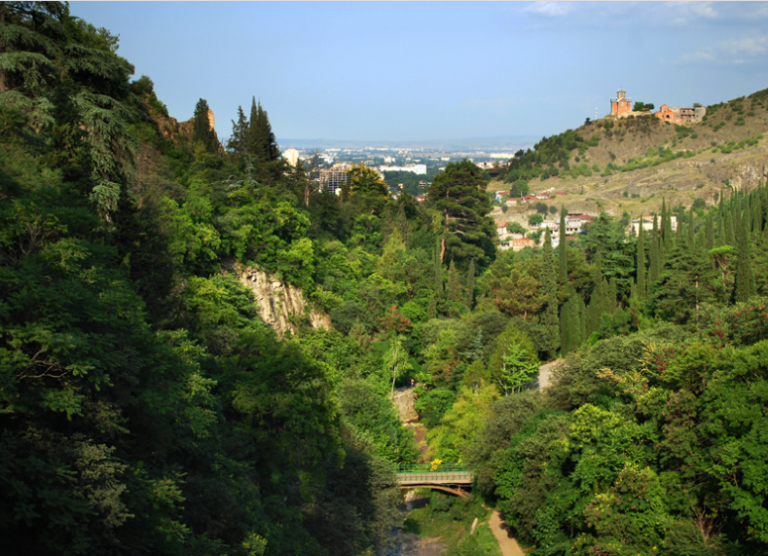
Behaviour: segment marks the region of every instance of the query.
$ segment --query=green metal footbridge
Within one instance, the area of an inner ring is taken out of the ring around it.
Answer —
[[[470,489],[474,481],[474,473],[466,467],[460,464],[442,463],[438,465],[426,464],[402,465],[398,467],[397,475],[400,488],[404,489],[421,487],[444,491],[462,497],[468,497]]]

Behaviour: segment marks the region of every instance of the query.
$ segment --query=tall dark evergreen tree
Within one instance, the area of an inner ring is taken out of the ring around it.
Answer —
[[[216,154],[219,150],[219,144],[210,122],[209,112],[210,110],[207,101],[203,99],[199,99],[194,111],[193,126],[193,141],[196,145],[198,142],[202,143],[207,153]]]
[[[475,265],[474,260],[470,260],[470,263],[467,271],[466,286],[465,290],[466,296],[465,303],[470,310],[474,304],[475,276]]]
[[[649,273],[650,283],[655,283],[658,279],[661,273],[662,264],[659,249],[659,245],[660,237],[659,239],[658,218],[654,213],[653,222],[650,251],[650,266]]]
[[[750,235],[747,230],[749,226],[749,213],[746,209],[740,223],[738,247],[738,256],[733,301],[740,302],[746,302],[756,294],[756,288],[753,268],[752,267],[750,241]]]
[[[543,300],[541,322],[545,329],[545,347],[549,357],[553,357],[559,346],[559,330],[557,284],[557,277],[550,230],[546,228],[540,273],[541,295]]]
[[[440,254],[440,246],[438,243],[433,253],[433,264],[434,286],[435,291],[438,296],[442,296],[444,289],[444,284],[443,269]]]
[[[491,239],[495,234],[493,221],[486,217],[492,207],[485,190],[488,181],[483,171],[470,161],[466,159],[460,162],[452,162],[447,165],[446,169],[435,177],[427,192],[427,202],[442,215],[443,221],[441,252],[441,260],[449,259],[458,263],[465,269],[470,260],[474,260],[479,268],[485,268],[495,256],[495,250]]]
[[[260,163],[267,163],[277,161],[280,156],[280,152],[277,146],[276,140],[270,124],[266,110],[262,108],[261,104],[256,102],[253,96],[247,135],[247,149],[251,154],[255,156]]]
[[[558,266],[560,280],[562,284],[567,284],[568,279],[567,260],[566,222],[566,217],[567,213],[565,207],[561,205],[559,229],[559,238],[558,253],[559,257]]]
[[[446,297],[450,302],[463,304],[465,300],[455,263],[452,261],[449,268],[446,289]]]
[[[640,299],[644,299],[647,291],[646,280],[646,276],[645,259],[646,259],[644,243],[644,222],[641,217],[637,240],[636,259],[636,280],[638,296]]]
[[[704,248],[708,251],[713,249],[715,245],[714,230],[714,226],[712,213],[711,211],[707,213],[705,223]]]
[[[237,121],[232,120],[232,134],[227,143],[227,148],[236,155],[241,155],[246,153],[247,147],[248,121],[244,113],[242,106],[238,106],[238,114]]]

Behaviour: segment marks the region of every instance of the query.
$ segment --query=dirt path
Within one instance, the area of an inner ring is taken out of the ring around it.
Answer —
[[[550,386],[551,382],[552,371],[558,366],[565,361],[561,358],[541,366],[540,366],[539,370],[538,387],[543,388]]]
[[[421,423],[415,422],[417,423],[408,423],[407,427],[411,428],[414,434],[417,446],[421,454],[418,463],[429,463],[428,451],[429,449],[426,438],[427,430]]]
[[[494,510],[489,521],[489,526],[498,543],[503,556],[525,556],[525,554],[515,539],[510,537],[506,525],[501,518],[498,510]]]

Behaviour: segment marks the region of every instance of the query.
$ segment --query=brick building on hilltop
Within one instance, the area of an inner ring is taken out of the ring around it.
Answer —
[[[620,116],[628,113],[632,111],[632,103],[631,98],[626,98],[626,91],[619,89],[616,98],[611,98],[611,116]]]

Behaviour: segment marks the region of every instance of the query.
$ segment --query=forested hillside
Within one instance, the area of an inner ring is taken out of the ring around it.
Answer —
[[[3,554],[363,555],[381,553],[403,518],[396,466],[431,459],[467,464],[476,471],[475,501],[432,508],[459,522],[484,504],[501,508],[514,534],[537,555],[759,555],[768,552],[768,416],[768,187],[724,191],[715,206],[663,206],[651,229],[628,235],[617,219],[602,214],[577,239],[552,246],[548,231],[543,249],[498,251],[485,174],[468,160],[450,164],[434,178],[422,205],[406,194],[395,200],[370,168],[355,166],[340,196],[317,190],[302,166],[290,167],[281,156],[266,110],[246,91],[227,145],[221,145],[209,126],[207,101],[200,99],[189,123],[175,124],[146,76],[131,81],[132,65],[119,56],[116,37],[70,15],[66,4],[0,2],[0,546]],[[253,293],[238,280],[232,261],[299,288],[313,308],[330,315],[331,328],[311,328],[308,318],[296,317],[296,333],[281,339],[259,318]],[[420,454],[411,430],[402,426],[390,398],[392,390],[415,380],[416,408],[428,432],[429,452]],[[540,362],[566,356],[552,387],[533,391]],[[484,554],[477,536],[466,535],[446,547],[450,555]]]

